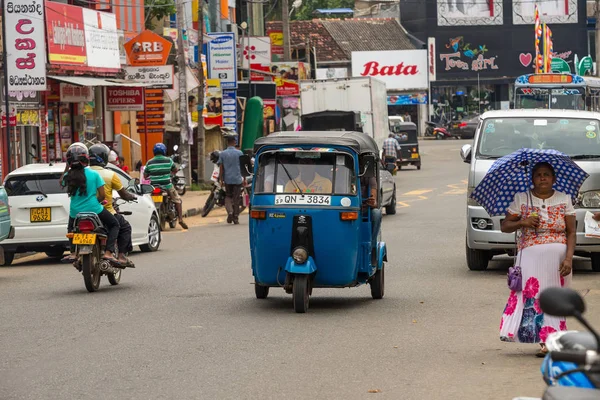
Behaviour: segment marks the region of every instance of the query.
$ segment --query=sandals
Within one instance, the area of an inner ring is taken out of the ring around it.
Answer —
[[[540,358],[544,358],[548,353],[549,351],[545,345],[544,343],[540,343],[540,345],[541,349],[536,353],[536,357]]]
[[[62,263],[73,263],[77,261],[78,259],[76,255],[70,254],[70,255],[63,257],[61,260]]]
[[[108,261],[116,266],[121,267],[124,265],[117,259],[113,257],[103,256],[102,259]]]

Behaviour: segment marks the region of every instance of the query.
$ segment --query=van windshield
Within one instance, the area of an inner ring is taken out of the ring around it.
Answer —
[[[275,153],[264,153],[259,159],[259,166],[255,189],[256,193],[305,193],[328,194],[356,194],[356,188],[353,159],[349,155],[335,152],[290,151]]]
[[[530,117],[514,118],[489,118],[484,120],[478,142],[478,155],[484,158],[499,158],[522,148],[547,149],[552,149],[560,151],[576,159],[600,158],[600,123],[599,119],[569,118],[538,118]]]

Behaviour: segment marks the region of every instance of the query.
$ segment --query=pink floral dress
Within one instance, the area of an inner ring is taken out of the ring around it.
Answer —
[[[544,200],[525,193],[517,193],[507,212],[525,219],[535,212],[540,216],[540,225],[538,229],[523,229],[517,236],[518,252],[515,263],[522,268],[523,291],[519,292],[511,291],[500,322],[500,337],[501,341],[529,343],[544,343],[550,333],[567,330],[565,318],[546,315],[541,311],[539,304],[539,295],[546,287],[569,286],[572,275],[560,277],[559,268],[566,255],[567,244],[565,216],[576,215],[570,196],[556,190],[552,197]]]

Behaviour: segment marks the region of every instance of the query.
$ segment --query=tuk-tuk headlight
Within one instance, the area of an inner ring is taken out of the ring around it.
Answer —
[[[600,192],[596,191],[588,191],[581,194],[579,201],[582,207],[587,208],[600,208]]]
[[[307,250],[301,247],[296,247],[298,248],[295,248],[292,254],[292,257],[297,264],[302,264],[306,262],[308,258],[308,254]]]

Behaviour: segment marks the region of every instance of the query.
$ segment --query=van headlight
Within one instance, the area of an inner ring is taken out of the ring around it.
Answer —
[[[306,262],[308,258],[308,254],[307,250],[301,247],[296,247],[298,248],[295,248],[292,254],[292,257],[297,264],[302,264]]]
[[[598,191],[589,191],[581,194],[580,197],[579,201],[582,207],[587,208],[600,208],[600,192]]]

